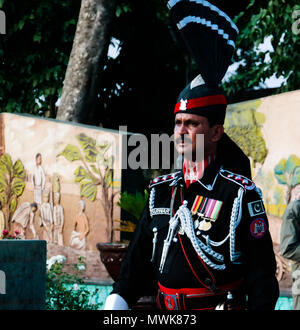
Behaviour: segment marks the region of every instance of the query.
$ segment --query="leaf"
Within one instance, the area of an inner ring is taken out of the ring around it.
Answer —
[[[75,171],[74,173],[75,177],[75,182],[79,182],[83,179],[87,177],[88,173],[82,166],[79,166]]]
[[[4,192],[0,192],[0,200],[2,204],[2,206],[6,204],[7,202],[7,197],[5,193]]]
[[[90,182],[94,182],[92,183],[96,184],[98,183],[98,179],[91,175],[84,167],[80,166],[74,171],[75,178],[75,182],[79,183],[80,182],[83,180],[88,180]]]
[[[77,146],[71,145],[67,145],[63,151],[59,154],[58,155],[58,156],[62,155],[63,156],[68,160],[70,161],[74,161],[82,159],[79,148]]]
[[[286,170],[286,161],[285,159],[281,159],[279,163],[275,166],[274,170],[275,174],[280,175],[284,174]]]
[[[279,184],[287,184],[288,182],[288,181],[285,174],[276,174],[275,172],[275,176]]]
[[[106,186],[110,187],[112,185],[113,181],[113,175],[114,171],[111,169],[107,169],[105,173],[104,180],[106,184]]]
[[[41,39],[42,39],[41,32],[37,32],[33,37],[33,41],[40,43]]]
[[[114,228],[114,230],[118,230],[124,232],[134,232],[136,227],[136,224],[131,221],[127,221],[119,219],[115,219],[115,221],[120,223],[120,227]]]
[[[85,158],[87,162],[92,163],[96,162],[97,155],[98,154],[94,152],[96,151],[90,149],[86,149],[85,152]]]
[[[5,179],[5,172],[2,176],[0,171],[0,192],[1,192],[5,191],[7,187],[7,183]]]
[[[98,169],[94,164],[92,164],[90,165],[92,170],[95,174],[100,175],[100,171]]]
[[[22,195],[23,192],[25,187],[25,184],[23,180],[19,178],[14,178],[11,184],[11,193],[14,195],[18,196]]]
[[[13,166],[13,175],[16,177],[21,179],[25,179],[26,175],[25,169],[21,161],[21,160],[18,159]]]
[[[294,170],[291,181],[291,186],[293,187],[300,183],[300,167],[298,167]]]
[[[17,207],[17,198],[13,198],[10,203],[9,208],[9,209],[11,213],[15,212],[15,211]]]
[[[137,219],[139,219],[141,216],[147,201],[148,197],[148,192],[144,190],[144,195],[138,192],[136,194],[132,194],[125,192],[121,193],[119,202],[118,203],[119,206]]]
[[[13,166],[11,158],[9,154],[3,154],[0,158],[0,165],[4,166],[9,174],[11,175],[12,174]]]
[[[97,146],[101,151],[102,152],[106,152],[109,148],[110,147],[109,143],[105,142],[104,142],[100,144],[97,144]]]
[[[85,179],[81,181],[80,186],[80,195],[83,197],[85,197],[92,201],[94,201],[96,197],[97,193],[97,185],[94,183],[88,180],[86,181]]]
[[[300,159],[295,155],[290,155],[286,163],[286,171],[288,174],[292,174],[296,168],[300,166]]]
[[[97,157],[98,151],[96,147],[96,140],[92,138],[89,137],[83,133],[80,134],[76,136],[76,137],[85,154],[85,159],[89,162],[95,162]]]
[[[89,137],[83,133],[78,134],[76,137],[80,144],[83,149],[89,148],[91,147],[95,147],[96,145],[96,140],[92,138]]]

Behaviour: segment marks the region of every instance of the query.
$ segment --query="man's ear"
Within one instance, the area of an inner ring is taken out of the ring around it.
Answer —
[[[221,138],[224,132],[224,128],[223,125],[219,124],[212,126],[212,134],[211,141],[214,142],[218,142]]]

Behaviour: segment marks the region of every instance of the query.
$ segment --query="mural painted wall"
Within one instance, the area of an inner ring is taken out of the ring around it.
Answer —
[[[76,263],[79,256],[84,258],[88,267],[86,276],[92,279],[104,279],[109,277],[100,261],[99,254],[95,243],[119,239],[119,232],[112,232],[112,220],[120,217],[120,209],[117,204],[121,185],[121,166],[118,155],[122,141],[119,132],[80,125],[76,125],[49,120],[40,119],[36,117],[10,114],[0,114],[0,194],[2,227],[12,233],[17,229],[23,239],[42,239],[47,241],[48,257],[59,254],[66,255],[69,263]]]
[[[10,114],[0,114],[0,201],[2,205],[0,212],[0,226],[13,230],[18,229],[25,238],[30,239],[38,238],[47,240],[48,256],[60,254],[67,256],[69,263],[76,263],[78,256],[86,257],[87,277],[102,281],[109,278],[96,249],[96,243],[109,241],[112,231],[109,225],[111,218],[120,218],[120,210],[117,203],[122,181],[119,159],[111,157],[111,146],[118,155],[122,143],[118,132],[40,119],[35,117]],[[298,127],[299,119],[300,91],[295,91],[230,105],[227,111],[225,126],[225,131],[244,151],[251,158],[252,176],[254,181],[262,190],[264,201],[270,224],[270,229],[277,261],[277,276],[282,290],[290,291],[292,283],[290,271],[291,263],[280,255],[279,247],[282,216],[288,202],[300,198],[300,131]],[[118,240],[118,232],[116,232],[113,240]]]
[[[290,272],[291,262],[283,258],[280,254],[279,248],[280,240],[280,231],[282,220],[282,216],[288,202],[292,200],[300,198],[300,134],[299,125],[300,115],[299,111],[300,103],[300,90],[291,92],[284,93],[259,99],[235,104],[229,106],[227,112],[225,124],[225,130],[228,134],[243,150],[251,159],[252,177],[258,187],[262,189],[265,206],[267,212],[270,225],[270,230],[273,241],[277,262],[277,277],[280,281],[281,290],[290,290],[292,282]]]

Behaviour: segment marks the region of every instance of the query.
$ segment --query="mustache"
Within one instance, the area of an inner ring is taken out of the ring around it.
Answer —
[[[182,135],[182,136],[179,137],[175,139],[175,143],[178,144],[182,142],[187,143],[192,143],[192,140],[191,139],[187,137]]]

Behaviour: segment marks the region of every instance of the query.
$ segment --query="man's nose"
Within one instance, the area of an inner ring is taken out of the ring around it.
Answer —
[[[188,132],[188,131],[185,125],[183,124],[179,124],[181,125],[177,125],[176,130],[177,133],[183,135],[183,134],[187,134]]]

